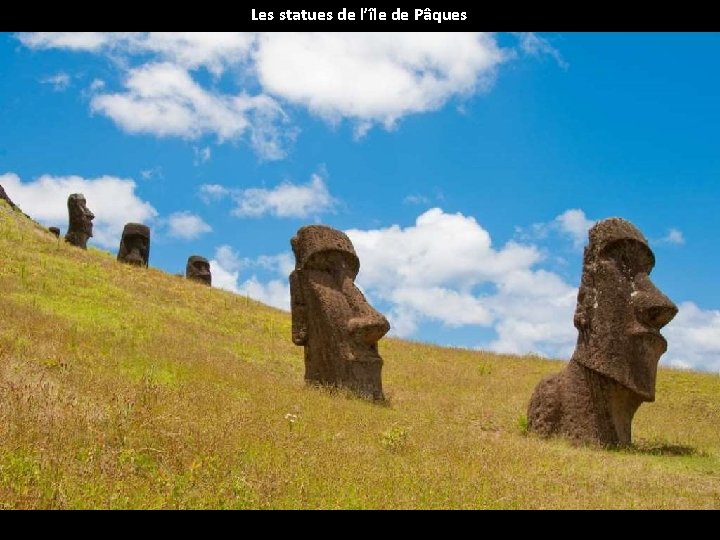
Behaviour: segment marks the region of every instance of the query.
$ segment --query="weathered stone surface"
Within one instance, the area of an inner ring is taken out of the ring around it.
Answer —
[[[209,261],[205,258],[198,256],[191,256],[188,260],[186,268],[186,278],[206,284],[207,286],[211,286],[212,282],[212,279]]]
[[[61,232],[59,228],[55,227],[51,227],[48,229],[50,233],[51,233],[58,238],[60,237]]]
[[[125,224],[117,257],[118,261],[137,266],[147,267],[149,263],[150,247],[150,228],[144,225],[133,223]]]
[[[324,226],[309,226],[301,229],[290,242],[296,258],[296,267],[290,276],[292,323],[292,337],[294,344],[305,347],[305,378],[309,383],[349,388],[358,395],[375,400],[384,400],[381,377],[383,361],[378,352],[377,342],[389,331],[390,325],[384,316],[371,307],[354,282],[361,265],[350,240],[343,232]]]
[[[613,446],[622,446],[631,444],[631,424],[635,413],[642,403],[654,401],[657,365],[668,344],[659,331],[677,315],[677,307],[655,287],[649,276],[655,264],[655,257],[642,233],[628,221],[612,218],[599,223],[590,230],[589,245],[585,248],[583,271],[575,319],[579,335],[575,352],[567,368],[561,373],[544,378],[534,391],[528,410],[529,429],[545,436],[563,435],[577,442]]]
[[[89,238],[93,236],[93,225],[92,221],[95,216],[87,207],[85,198],[83,194],[71,194],[68,199],[69,224],[67,233],[64,239],[71,244],[82,249],[87,249],[87,242]]]

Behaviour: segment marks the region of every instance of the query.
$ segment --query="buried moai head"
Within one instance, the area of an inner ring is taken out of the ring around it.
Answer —
[[[65,237],[66,241],[75,246],[83,249],[87,249],[87,242],[89,238],[93,236],[93,220],[95,216],[87,207],[85,198],[83,194],[73,194],[69,196],[67,203],[69,215],[69,226]]]
[[[48,231],[56,237],[59,238],[61,233],[60,229],[56,227],[49,227]]]
[[[209,261],[205,258],[198,256],[191,256],[188,260],[186,268],[186,278],[191,280],[201,282],[211,287],[212,281]]]
[[[347,387],[359,395],[377,400],[384,399],[381,380],[382,360],[378,352],[377,342],[391,329],[388,320],[369,304],[354,282],[361,265],[350,240],[343,232],[324,226],[309,226],[301,229],[290,242],[296,258],[296,267],[290,276],[292,323],[292,339],[296,345],[305,347],[305,379],[309,382],[326,385]]]
[[[128,223],[124,228],[117,257],[118,261],[137,266],[142,266],[147,267],[149,262],[150,246],[150,228],[144,225],[133,223]]]
[[[642,233],[628,221],[616,218],[600,222],[590,230],[590,242],[585,251],[582,278],[575,317],[575,325],[579,332],[578,344],[573,358],[582,365],[614,380],[646,401],[654,401],[657,367],[660,357],[667,351],[667,342],[659,331],[674,318],[678,311],[677,307],[654,285],[649,276],[655,265],[655,257]]]
[[[628,221],[613,217],[592,227],[584,254],[583,271],[574,321],[579,333],[576,349],[569,365],[564,372],[543,380],[535,390],[528,413],[530,428],[543,434],[559,433],[580,441],[613,446],[631,444],[631,420],[641,403],[654,401],[657,366],[660,358],[667,349],[667,342],[659,331],[677,315],[677,307],[654,285],[649,276],[655,264],[655,257],[642,233]]]

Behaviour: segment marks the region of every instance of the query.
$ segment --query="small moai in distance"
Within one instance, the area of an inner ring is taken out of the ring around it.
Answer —
[[[198,256],[190,256],[187,262],[186,269],[186,278],[195,281],[202,283],[208,286],[212,286],[212,279],[209,261],[206,258]]]
[[[7,202],[12,209],[18,208],[16,206],[7,194],[4,189],[2,185],[0,185],[0,200],[3,200]]]
[[[87,249],[87,243],[89,238],[93,236],[93,220],[95,216],[87,207],[85,198],[83,194],[73,194],[69,196],[67,203],[69,215],[69,226],[64,239],[69,243],[82,249]]]
[[[61,233],[60,229],[56,227],[51,227],[47,230],[57,238],[59,238]]]
[[[310,226],[300,229],[291,242],[296,261],[296,267],[289,277],[291,298],[292,338],[295,345],[304,346],[305,378],[307,383],[346,388],[363,397],[375,400],[384,400],[381,377],[383,361],[378,352],[377,342],[389,331],[390,326],[386,318],[372,307],[354,283],[360,268],[360,263],[350,239],[343,232],[324,226]]]
[[[649,276],[655,265],[655,257],[646,239],[634,225],[623,219],[613,218],[598,223],[589,232],[589,245],[585,248],[582,278],[574,322],[579,334],[576,350],[568,366],[560,373],[545,378],[537,386],[529,404],[528,415],[529,429],[543,436],[562,435],[578,443],[596,444],[607,447],[627,446],[631,444],[631,426],[634,415],[642,403],[655,401],[657,367],[660,357],[667,351],[667,342],[659,331],[677,315],[678,309],[653,283]]]
[[[135,223],[130,223],[125,225],[123,232],[117,257],[118,261],[137,266],[147,267],[149,263],[150,245],[150,228],[144,225]]]

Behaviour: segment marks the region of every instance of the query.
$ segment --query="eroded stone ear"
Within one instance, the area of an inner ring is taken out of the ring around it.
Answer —
[[[591,274],[589,270],[592,263],[589,247],[586,247],[584,251],[584,257],[583,274],[581,278],[581,284],[579,290],[575,315],[574,316],[574,325],[582,333],[589,329],[591,323],[594,298],[593,292],[594,286]]]
[[[303,346],[307,344],[308,333],[307,312],[307,307],[300,282],[300,270],[296,270],[289,275],[291,303],[292,333],[293,343],[298,346]]]

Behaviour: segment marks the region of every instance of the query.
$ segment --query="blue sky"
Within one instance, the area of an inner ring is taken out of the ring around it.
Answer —
[[[571,322],[587,229],[596,220],[618,215],[634,222],[650,240],[658,258],[653,281],[682,308],[665,332],[671,344],[663,363],[720,372],[720,292],[716,285],[719,177],[720,74],[711,68],[720,52],[720,34],[632,34],[600,33],[467,35],[313,34],[288,35],[196,34],[0,34],[0,183],[26,212],[45,224],[67,228],[66,195],[83,191],[96,217],[96,235],[89,244],[115,253],[123,223],[142,220],[153,227],[151,265],[175,273],[183,271],[188,255],[201,254],[213,260],[214,284],[285,308],[288,304],[287,273],[292,263],[288,240],[301,225],[320,222],[348,231],[361,257],[360,284],[374,304],[387,314],[397,335],[441,344],[568,357],[577,336]]]

